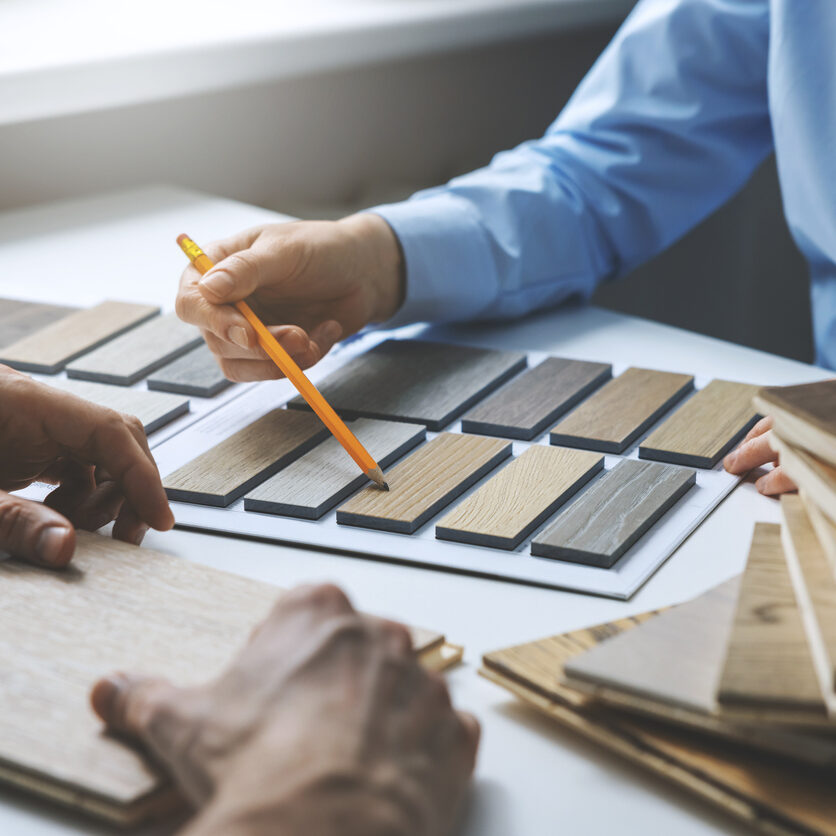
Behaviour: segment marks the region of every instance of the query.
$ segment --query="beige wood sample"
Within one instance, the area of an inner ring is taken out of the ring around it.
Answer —
[[[689,399],[644,440],[639,448],[639,457],[694,467],[711,468],[740,441],[759,418],[751,400],[760,388],[754,385],[715,379]]]
[[[673,405],[693,389],[694,376],[632,367],[607,383],[557,424],[551,431],[551,443],[620,454],[636,440]]]
[[[826,514],[830,520],[836,522],[836,468],[806,451],[788,443],[774,431],[771,435],[770,444],[779,455],[780,464],[788,476],[803,490],[822,512]]]
[[[809,517],[832,572],[836,575],[836,524],[826,515],[822,511],[812,498],[805,490],[801,489],[799,493],[803,501]]]
[[[68,364],[66,368],[68,377],[126,386],[132,385],[160,367],[182,355],[202,342],[202,338],[197,328],[182,321],[174,313],[155,317]]]
[[[506,466],[440,520],[436,527],[436,536],[441,539],[505,549],[514,549],[597,473],[603,469],[604,457],[592,452],[534,445]]]
[[[152,306],[115,301],[105,301],[94,307],[77,311],[52,323],[6,347],[0,349],[0,362],[21,370],[49,374],[57,373],[69,362],[158,314],[160,309]]]
[[[274,474],[328,436],[328,430],[314,414],[294,410],[275,409],[248,425],[220,443],[166,476],[162,481],[170,500],[225,507]]]
[[[337,523],[388,530],[393,532],[411,534],[505,459],[511,455],[512,443],[497,439],[459,434],[442,433],[387,472],[386,477],[391,491],[385,492],[373,487],[365,488],[337,510]]]
[[[15,342],[40,329],[74,312],[77,308],[67,306],[13,299],[0,298],[0,349]]]
[[[228,380],[220,369],[214,356],[205,343],[191,350],[181,357],[150,374],[147,381],[148,389],[169,392],[197,397],[212,397],[232,385],[232,381]]]

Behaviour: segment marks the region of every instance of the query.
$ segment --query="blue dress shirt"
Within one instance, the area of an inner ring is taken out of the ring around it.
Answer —
[[[393,324],[422,320],[443,321],[514,316],[573,297],[588,298],[598,283],[620,276],[667,247],[738,191],[765,156],[775,150],[787,220],[793,237],[810,265],[812,306],[818,362],[836,369],[836,0],[641,0],[543,137],[497,155],[488,166],[400,203],[374,208],[395,230],[404,250],[407,273],[407,299]]]

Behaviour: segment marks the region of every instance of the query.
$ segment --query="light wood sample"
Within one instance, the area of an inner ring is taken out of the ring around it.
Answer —
[[[620,454],[637,439],[673,405],[693,389],[694,376],[632,367],[607,383],[557,424],[551,431],[551,443]]]
[[[220,443],[166,476],[162,481],[169,499],[219,507],[225,507],[302,455],[328,436],[328,430],[315,415],[299,411],[275,409],[248,425]]]
[[[609,568],[657,522],[697,481],[693,470],[624,458],[557,517],[555,521],[532,541],[531,551],[533,555],[553,558]]]
[[[643,441],[639,448],[639,458],[649,459],[702,468],[713,468],[743,437],[759,418],[751,400],[760,388],[754,385],[715,379],[689,399]]]
[[[331,437],[258,486],[245,496],[245,510],[311,519],[317,519],[369,481],[335,438]],[[422,425],[361,418],[347,424],[353,433],[383,469],[388,468],[391,464],[426,438],[426,428]]]
[[[73,307],[12,299],[0,298],[0,349],[11,344],[77,310]]]
[[[431,430],[440,430],[482,398],[526,366],[526,357],[523,353],[413,340],[387,340],[328,376],[318,387],[334,409],[345,417],[367,417],[423,423]],[[287,406],[302,409],[309,409],[303,399],[296,397]]]
[[[0,362],[21,370],[49,374],[57,373],[69,362],[158,314],[160,309],[151,306],[115,301],[105,301],[94,307],[74,312],[7,346],[0,350]]]
[[[148,378],[147,383],[148,389],[199,397],[212,397],[232,385],[232,382],[225,377],[208,347],[204,344],[191,350],[183,356],[154,372]]]
[[[805,508],[809,517],[832,572],[836,575],[836,524],[828,516],[824,514],[808,493],[804,489],[800,489],[799,494],[804,502]]]
[[[462,431],[525,440],[530,440],[541,434],[556,420],[611,377],[613,368],[609,364],[550,357],[538,365],[524,372],[473,408],[462,420]]]
[[[442,539],[504,549],[514,549],[597,473],[604,468],[603,456],[592,452],[534,445],[501,470],[438,522],[435,536]]]
[[[505,459],[511,455],[512,443],[497,439],[459,434],[442,433],[391,469],[385,476],[391,490],[386,492],[373,487],[366,488],[337,510],[337,523],[411,534]]]
[[[787,475],[803,490],[822,512],[826,514],[832,522],[836,522],[836,467],[818,458],[805,450],[788,443],[773,430],[771,435],[770,444],[779,455],[780,464]]]

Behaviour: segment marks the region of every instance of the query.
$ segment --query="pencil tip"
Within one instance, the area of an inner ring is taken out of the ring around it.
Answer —
[[[388,483],[384,482],[382,483],[381,489],[388,492],[390,489]]]

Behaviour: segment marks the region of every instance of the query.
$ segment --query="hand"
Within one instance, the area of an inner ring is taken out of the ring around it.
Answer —
[[[0,366],[0,550],[47,566],[62,567],[70,561],[75,547],[74,526],[94,530],[114,520],[113,537],[138,543],[149,525],[161,530],[171,528],[174,521],[140,421],[40,383],[5,366]],[[37,481],[58,485],[42,504],[7,494]]]
[[[480,727],[471,715],[454,711],[443,679],[422,669],[414,656],[408,631],[402,626],[357,614],[339,588],[326,586],[300,588],[285,594],[221,678],[203,687],[180,689],[162,681],[117,673],[96,683],[91,696],[93,707],[111,730],[140,740],[178,782],[185,795],[201,810],[186,831],[192,836],[215,834],[305,836],[442,836],[452,828],[474,767]]]
[[[796,486],[779,465],[778,454],[770,447],[770,433],[774,420],[768,416],[761,419],[746,436],[738,448],[727,455],[724,460],[724,467],[729,473],[740,475],[771,462],[776,466],[756,481],[756,487],[760,493],[770,496],[796,490]]]
[[[402,259],[399,243],[389,225],[376,214],[361,214],[335,222],[308,221],[261,226],[208,246],[205,252],[217,265],[203,277],[190,265],[182,275],[175,307],[180,318],[199,327],[226,377],[237,382],[279,378],[282,374],[257,344],[256,334],[245,318],[229,303],[246,299],[280,343],[303,369],[317,363],[338,340],[351,335],[368,324],[389,319],[401,305],[403,296]]]

